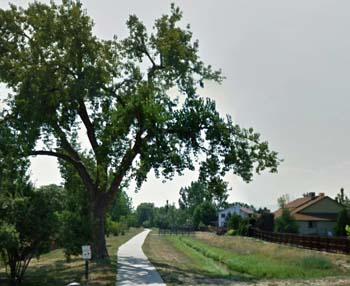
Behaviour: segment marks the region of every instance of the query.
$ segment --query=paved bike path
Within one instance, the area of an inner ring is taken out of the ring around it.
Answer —
[[[147,229],[142,232],[131,239],[121,246],[119,248],[117,253],[118,257],[117,270],[117,286],[139,286],[143,285],[152,286],[166,286],[162,279],[157,271],[147,258],[142,249],[143,244],[145,239],[150,231],[151,230]]]

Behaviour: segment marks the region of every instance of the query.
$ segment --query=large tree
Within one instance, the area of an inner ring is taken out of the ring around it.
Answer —
[[[250,182],[254,171],[259,172],[265,169],[276,171],[278,163],[277,154],[269,150],[267,143],[260,140],[259,135],[251,129],[243,129],[233,123],[230,117],[223,118],[217,113],[214,100],[201,98],[196,90],[210,80],[220,82],[222,78],[219,72],[204,64],[198,56],[198,42],[193,40],[189,27],[181,27],[180,22],[182,15],[179,9],[172,5],[170,15],[165,15],[156,20],[153,30],[149,33],[144,24],[133,14],[126,23],[130,34],[124,39],[101,40],[92,34],[93,23],[79,1],[64,0],[62,5],[33,3],[25,9],[11,5],[9,9],[0,11],[0,82],[5,83],[11,91],[7,115],[31,149],[28,155],[52,156],[71,164],[77,171],[86,189],[93,226],[93,242],[92,249],[94,257],[102,258],[107,256],[104,227],[106,213],[117,193],[127,186],[133,178],[139,188],[146,179],[148,173],[152,168],[158,178],[161,174],[167,179],[173,177],[175,173],[182,174],[185,169],[194,169],[196,158],[205,158],[200,164],[201,172],[210,177],[213,173],[223,175],[230,170]],[[85,129],[90,148],[83,148],[79,141],[79,130],[82,125]],[[38,150],[40,140],[44,143],[44,148]]]

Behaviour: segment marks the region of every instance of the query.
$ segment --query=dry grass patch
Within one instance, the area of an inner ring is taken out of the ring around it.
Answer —
[[[319,252],[265,242],[253,239],[241,237],[223,236],[219,237],[214,234],[208,233],[197,233],[196,238],[179,238],[183,243],[207,257],[211,258],[224,264],[231,270],[249,275],[257,279],[268,278],[275,278],[279,279],[283,278],[300,279],[308,279],[322,277],[341,276],[348,275],[348,271],[338,262],[343,261],[344,265],[348,259],[345,255],[337,255]]]
[[[149,259],[157,269],[167,285],[230,285],[234,281],[243,281],[250,280],[247,276],[231,271],[223,264],[215,261],[205,256],[182,243],[179,239],[179,237],[169,236],[160,236],[151,233],[147,238],[143,246],[143,250]]]
[[[144,251],[160,273],[167,285],[224,285],[287,286],[311,285],[315,286],[344,285],[350,285],[349,269],[345,266],[349,265],[349,256],[339,254],[323,253],[315,251],[280,245],[243,237],[220,236],[210,233],[196,233],[196,237],[178,236],[165,236],[149,235],[144,245]]]
[[[350,264],[350,255],[322,252],[313,250],[303,249],[291,246],[268,242],[248,237],[234,236],[218,236],[214,233],[200,232],[196,232],[196,239],[209,245],[222,248],[232,252],[233,253],[243,255],[248,255],[257,254],[266,257],[276,259],[282,263],[284,262],[288,263],[292,260],[307,263],[310,257],[319,257],[317,258],[328,260],[335,265],[339,266],[340,270],[348,271]]]

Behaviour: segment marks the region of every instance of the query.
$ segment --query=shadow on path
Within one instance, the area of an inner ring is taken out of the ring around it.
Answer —
[[[118,251],[117,281],[117,286],[135,286],[139,285],[158,286],[166,286],[162,279],[157,271],[147,258],[143,252],[142,247],[144,241],[150,230],[145,230],[121,246]]]
[[[150,285],[165,285],[163,281],[160,276],[152,265],[148,260],[142,258],[128,257],[118,257],[118,274],[117,285],[143,285],[141,284]]]

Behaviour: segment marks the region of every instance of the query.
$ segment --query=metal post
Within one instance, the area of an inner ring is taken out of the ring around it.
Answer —
[[[89,284],[89,264],[88,260],[85,260],[85,272],[86,286],[90,285]]]

